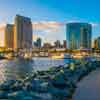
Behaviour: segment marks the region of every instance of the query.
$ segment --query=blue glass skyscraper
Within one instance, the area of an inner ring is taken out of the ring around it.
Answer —
[[[90,49],[91,47],[91,40],[92,28],[91,24],[85,23],[68,23],[67,26],[67,33],[66,37],[67,41],[67,45],[68,49]]]

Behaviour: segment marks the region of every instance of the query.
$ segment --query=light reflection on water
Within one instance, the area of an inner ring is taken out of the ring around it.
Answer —
[[[33,61],[29,61],[22,59],[6,60],[1,60],[0,63],[0,82],[2,82],[6,80],[15,79],[23,79],[27,76],[31,75],[34,71],[39,70],[46,70],[51,67],[62,65],[69,62],[69,61],[67,58],[66,60],[62,59],[58,59],[56,60],[48,58],[33,58]]]

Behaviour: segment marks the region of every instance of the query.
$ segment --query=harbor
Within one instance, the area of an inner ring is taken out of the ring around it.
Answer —
[[[77,85],[80,80],[81,80],[91,72],[92,71],[97,69],[95,68],[99,68],[100,64],[100,62],[95,60],[88,61],[85,59],[78,60],[64,59],[59,59],[41,58],[32,58],[34,59],[32,63],[31,61],[25,59],[7,60],[1,60],[0,63],[0,67],[1,71],[0,73],[1,77],[0,89],[0,99],[15,100],[67,100],[73,99],[72,98],[77,88]]]
[[[90,0],[92,1],[84,0],[78,0],[77,2],[74,0],[1,0],[0,3],[0,62],[0,100],[100,100],[100,69],[100,13],[98,13],[100,10],[100,0]]]

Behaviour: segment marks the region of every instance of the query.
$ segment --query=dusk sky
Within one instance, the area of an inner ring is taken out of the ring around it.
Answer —
[[[93,38],[100,36],[100,0],[0,0],[0,22],[2,27],[2,23],[12,23],[14,22],[14,18],[16,14],[18,14],[29,17],[32,19],[33,25],[33,34],[36,38],[36,36],[42,37],[44,41],[53,41],[58,39],[62,40],[66,39],[66,29],[65,24],[69,22],[78,21],[78,22],[82,21],[83,22],[87,22],[92,23],[93,27]],[[36,25],[36,29],[34,29],[34,25]]]

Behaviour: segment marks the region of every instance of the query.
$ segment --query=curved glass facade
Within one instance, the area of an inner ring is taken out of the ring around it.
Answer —
[[[91,48],[91,40],[92,28],[91,24],[85,23],[68,23],[67,26],[67,33],[66,37],[67,41],[67,45],[68,49],[87,49]]]

